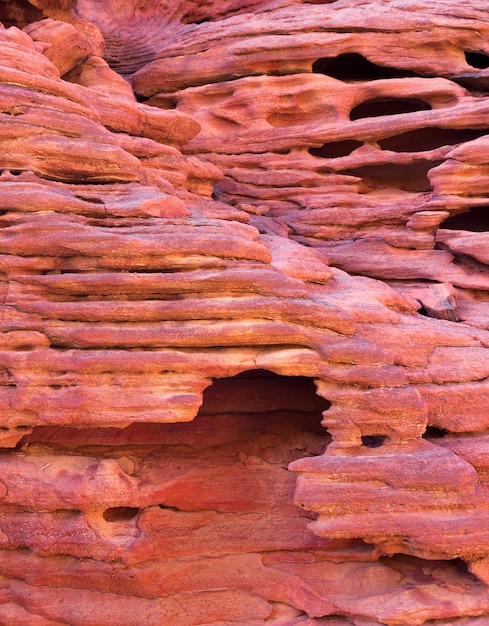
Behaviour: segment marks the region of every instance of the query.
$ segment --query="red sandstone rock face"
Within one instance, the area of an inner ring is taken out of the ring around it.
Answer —
[[[413,2],[187,1],[16,0],[0,4],[0,243],[1,342],[0,347],[0,577],[0,623],[9,626],[248,625],[483,626],[489,622],[489,428],[488,203],[489,59],[487,14],[477,3],[434,0],[422,7]]]

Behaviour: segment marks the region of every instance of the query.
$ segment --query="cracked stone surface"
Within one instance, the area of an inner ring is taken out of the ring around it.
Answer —
[[[259,626],[486,626],[489,622],[489,30],[486,9],[477,1],[431,0],[420,5],[412,0],[214,0],[15,0],[0,3],[0,541],[0,623],[9,626]]]

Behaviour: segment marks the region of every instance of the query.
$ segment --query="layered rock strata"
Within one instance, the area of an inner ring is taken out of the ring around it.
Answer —
[[[1,343],[0,624],[77,626],[275,624],[484,626],[489,618],[489,440],[488,207],[489,52],[486,13],[475,3],[355,2],[197,2],[17,0],[0,5],[0,227]]]

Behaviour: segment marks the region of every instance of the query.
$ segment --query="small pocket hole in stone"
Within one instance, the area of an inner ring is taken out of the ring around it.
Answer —
[[[485,69],[489,67],[489,55],[479,52],[465,51],[465,57],[467,64],[474,68],[481,69]]]
[[[136,517],[139,512],[139,508],[133,507],[113,507],[105,510],[103,514],[104,519],[108,522],[113,522],[128,521]]]
[[[362,441],[362,445],[369,448],[376,448],[381,447],[385,442],[388,436],[382,435],[370,435],[361,437]]]

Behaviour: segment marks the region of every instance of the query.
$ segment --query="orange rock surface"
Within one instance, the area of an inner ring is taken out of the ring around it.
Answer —
[[[431,0],[421,5],[413,0],[210,0],[16,0],[0,3],[0,298],[0,624],[7,626],[296,626],[486,626],[489,622],[489,40],[488,10],[477,1]]]

